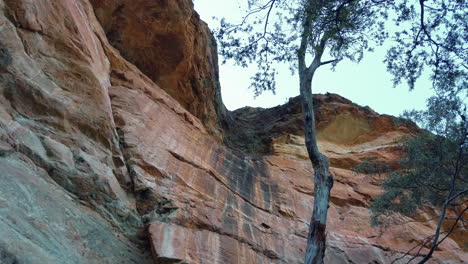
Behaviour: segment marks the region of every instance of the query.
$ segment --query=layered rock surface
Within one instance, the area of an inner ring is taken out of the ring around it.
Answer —
[[[152,263],[148,247],[136,234],[145,227],[135,209],[135,201],[132,191],[132,182],[125,165],[113,116],[109,94],[110,82],[110,63],[103,47],[109,46],[89,2],[76,0],[55,1],[41,0],[30,1],[2,0],[0,4],[0,43],[2,58],[0,71],[0,263]]]
[[[218,139],[222,138],[221,128],[222,122],[227,116],[226,110],[221,100],[216,43],[208,27],[194,10],[192,0],[162,0],[158,1],[136,0],[132,1],[124,0],[90,0],[94,7],[97,16],[111,44],[118,49],[124,58],[135,65],[146,75],[175,99],[186,109],[201,121],[209,132]]]
[[[313,201],[312,170],[304,149],[299,108],[296,99],[285,105],[270,109],[244,109],[231,113],[226,112],[219,96],[215,47],[207,28],[198,18],[190,1],[58,0],[0,0],[0,263],[302,263],[308,226]],[[354,174],[349,169],[359,162],[371,158],[393,164],[401,154],[394,140],[414,132],[418,128],[396,125],[392,117],[379,115],[369,109],[360,107],[337,95],[318,95],[316,99],[320,147],[329,156],[336,181],[332,193],[330,208],[327,259],[328,263],[388,263],[432,233],[434,222],[413,222],[383,230],[370,227],[367,207],[371,198],[379,193],[379,179],[366,175]],[[467,258],[465,236],[461,233],[454,239],[447,239],[435,254],[437,263],[460,263]],[[252,149],[236,142],[240,137],[255,145]],[[221,142],[222,137],[229,138],[227,146]],[[223,125],[230,128],[225,132],[220,130]]]

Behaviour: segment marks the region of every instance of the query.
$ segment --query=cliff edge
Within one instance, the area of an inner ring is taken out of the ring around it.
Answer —
[[[284,105],[269,109],[244,108],[233,112],[227,111],[221,101],[218,77],[216,46],[208,28],[197,15],[190,0],[171,1],[115,0],[0,0],[0,263],[302,263],[313,200],[313,172],[305,152],[299,105],[296,98]],[[379,160],[393,166],[402,154],[396,139],[419,131],[414,125],[401,125],[391,116],[381,115],[337,95],[316,95],[319,144],[323,152],[329,156],[336,181],[332,191],[329,213],[327,263],[389,263],[433,232],[435,223],[431,221],[415,222],[405,218],[408,223],[383,229],[370,227],[368,207],[372,197],[379,194],[381,178],[354,173],[349,169],[365,159]],[[461,231],[438,247],[432,263],[461,263],[468,258],[466,232]]]

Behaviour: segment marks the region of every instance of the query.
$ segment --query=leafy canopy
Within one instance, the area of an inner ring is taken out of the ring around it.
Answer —
[[[298,69],[298,55],[303,55],[311,59],[322,56],[325,52],[331,59],[322,63],[321,65],[330,64],[335,65],[341,60],[346,58],[355,61],[361,61],[365,51],[372,50],[373,44],[381,44],[387,35],[383,22],[387,16],[386,1],[366,0],[248,0],[249,11],[241,22],[236,24],[228,22],[224,19],[220,19],[220,27],[215,34],[220,44],[220,52],[224,63],[231,58],[239,65],[246,67],[250,64],[256,63],[258,70],[252,78],[252,87],[256,95],[266,90],[275,91],[276,63],[287,63],[293,73]],[[302,34],[306,34],[308,40],[304,48],[301,45]]]
[[[402,117],[412,119],[428,131],[404,142],[406,153],[401,162],[403,169],[390,174],[383,184],[384,193],[376,198],[371,208],[374,218],[374,223],[378,223],[379,218],[396,212],[410,216],[427,207],[446,209],[468,201],[467,141],[466,102],[468,92],[467,72],[468,50],[468,6],[464,1],[442,0],[420,0],[418,1],[393,1],[392,7],[396,16],[393,21],[399,28],[392,37],[393,47],[389,49],[386,59],[387,69],[394,77],[393,81],[396,86],[405,80],[411,90],[425,69],[429,70],[436,95],[428,99],[426,111],[406,111]]]
[[[388,71],[393,74],[395,86],[403,81],[407,82],[408,86],[413,89],[416,81],[421,75],[424,69],[429,69],[434,88],[443,93],[457,93],[463,90],[465,98],[467,93],[468,45],[468,6],[465,1],[445,0],[420,0],[418,1],[394,1],[393,8],[395,15],[394,24],[399,28],[392,37],[394,45],[388,52],[386,60]]]
[[[391,173],[382,186],[384,190],[383,194],[376,198],[371,208],[374,217],[373,224],[379,223],[379,216],[387,216],[397,212],[407,216],[415,216],[420,208],[422,211],[428,207],[435,208],[441,207],[444,203],[451,189],[452,177],[456,170],[461,170],[455,181],[454,193],[458,193],[468,189],[468,171],[467,166],[461,164],[468,164],[468,157],[465,146],[460,158],[458,150],[458,142],[427,133],[425,133],[413,139],[408,140],[405,144],[407,152],[401,163],[405,169]],[[453,201],[454,205],[467,200],[468,196],[468,192],[460,195]]]
[[[384,192],[375,199],[370,209],[373,216],[372,224],[379,224],[383,218],[394,213],[400,213],[407,216],[413,216],[429,207],[434,209],[444,207],[453,209],[468,202],[468,153],[466,111],[466,106],[461,102],[459,97],[436,97],[431,98],[428,102],[428,109],[424,111],[417,111],[407,112],[404,116],[416,121],[427,130],[423,133],[413,138],[406,138],[403,143],[405,154],[399,163],[403,169],[390,173],[388,177],[383,183]]]

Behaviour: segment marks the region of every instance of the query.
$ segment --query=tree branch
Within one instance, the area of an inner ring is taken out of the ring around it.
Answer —
[[[326,65],[327,64],[334,63],[340,60],[336,59],[334,59],[332,60],[325,61],[320,63],[320,66]]]
[[[312,23],[312,16],[310,12],[306,11],[306,17],[303,24],[303,28],[301,36],[301,41],[300,46],[297,52],[298,52],[298,60],[299,72],[303,71],[307,71],[307,69],[305,59],[308,43],[309,37],[309,33],[311,29]],[[310,3],[307,4],[309,5],[305,6],[306,10],[310,9]]]
[[[269,4],[270,3],[271,3],[270,7],[267,13],[266,19],[264,27],[264,36],[266,35],[268,23],[269,23],[270,14],[273,8],[275,3],[278,0],[273,0],[269,1],[265,6]]]

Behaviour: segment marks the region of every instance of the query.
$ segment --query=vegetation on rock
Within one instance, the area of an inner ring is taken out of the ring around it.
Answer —
[[[310,0],[285,1],[279,0],[248,0],[249,11],[240,24],[231,24],[222,19],[217,36],[221,44],[220,54],[244,67],[255,61],[259,70],[252,78],[252,87],[256,95],[266,90],[275,90],[275,71],[274,63],[288,63],[292,72],[297,71],[299,76],[302,111],[304,116],[304,131],[307,150],[314,169],[315,197],[305,259],[305,263],[323,263],[325,248],[325,232],[330,190],[333,185],[333,177],[328,170],[328,159],[318,150],[312,94],[312,81],[317,69],[328,64],[335,66],[343,59],[359,62],[365,53],[390,37],[390,30],[386,27],[391,19],[398,29],[392,37],[395,44],[389,51],[386,60],[388,71],[394,75],[394,85],[400,84],[404,79],[412,90],[425,67],[431,67],[433,84],[437,92],[432,101],[458,99],[462,90],[466,97],[467,26],[466,15],[467,9],[463,1],[437,1],[419,0],[419,2],[366,0],[338,0],[332,1]],[[424,148],[413,141],[407,141],[407,147]],[[405,166],[422,165],[409,163]],[[431,252],[423,258],[430,258]],[[327,55],[332,59],[325,59]]]
[[[457,229],[463,227],[466,223],[466,217],[468,197],[468,154],[467,135],[466,108],[461,108],[462,104],[459,100],[450,102],[439,98],[435,98],[428,103],[429,109],[423,112],[413,111],[405,116],[412,116],[433,133],[427,131],[412,138],[407,138],[403,143],[405,154],[399,163],[403,169],[390,173],[388,177],[383,183],[384,192],[375,199],[370,209],[373,215],[372,224],[381,224],[388,216],[398,213],[415,218],[421,215],[437,221],[437,226],[434,235],[426,238],[415,247],[409,250],[407,254],[414,255],[413,259],[420,258],[418,263],[424,263],[431,257],[437,246],[441,243]],[[425,247],[429,249],[426,253],[422,251]]]
[[[266,2],[249,0],[250,11],[240,25],[229,24],[225,20],[221,20],[221,28],[218,33],[218,38],[221,44],[221,54],[228,59],[233,59],[239,64],[244,66],[255,61],[260,69],[252,78],[252,86],[257,94],[267,90],[275,90],[275,76],[276,72],[272,64],[278,62],[289,63],[293,71],[297,70],[299,75],[302,112],[304,117],[304,131],[306,146],[314,171],[315,196],[313,213],[310,226],[305,259],[305,263],[322,263],[325,253],[326,223],[330,192],[333,185],[333,176],[329,171],[328,158],[319,151],[317,144],[314,109],[312,97],[312,80],[318,68],[330,64],[334,66],[340,61],[345,58],[355,61],[360,61],[365,51],[370,49],[369,42],[373,39],[380,43],[385,38],[385,31],[381,30],[384,24],[377,21],[381,12],[374,8],[385,3],[381,2],[344,0],[326,1],[315,0],[291,1],[271,0]],[[327,53],[334,58],[328,60],[324,59]]]

